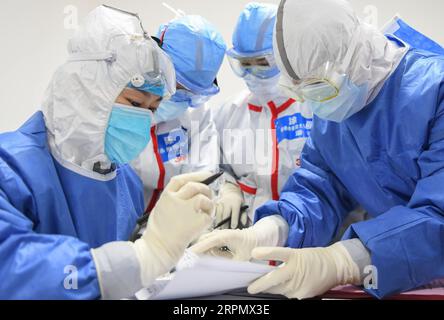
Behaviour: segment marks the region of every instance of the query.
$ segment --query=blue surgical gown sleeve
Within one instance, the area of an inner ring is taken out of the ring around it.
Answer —
[[[429,134],[429,141],[417,161],[421,171],[421,175],[410,201],[404,206],[396,206],[374,219],[358,223],[351,226],[344,235],[344,239],[359,237],[361,241],[370,252],[372,263],[377,269],[377,288],[366,290],[370,293],[380,298],[396,293],[412,289],[428,283],[444,276],[444,128],[444,88],[441,87],[434,119]]]
[[[287,246],[295,248],[323,246],[328,245],[337,233],[344,219],[348,213],[357,207],[356,203],[342,184],[331,171],[310,137],[304,147],[302,154],[302,167],[294,172],[289,178],[282,191],[279,201],[269,201],[257,210],[255,214],[255,222],[267,216],[276,215],[282,216],[289,225],[289,230]]]
[[[4,190],[0,189],[0,299],[95,299],[100,297],[100,291],[95,266],[88,245],[72,237],[59,235],[39,234],[33,231],[33,222],[11,204]],[[17,179],[17,186],[26,192],[26,187]]]

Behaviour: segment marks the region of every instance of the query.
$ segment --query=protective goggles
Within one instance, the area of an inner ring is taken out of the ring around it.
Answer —
[[[175,90],[176,82],[174,76],[175,74],[174,69],[171,64],[166,63],[162,66],[160,66],[155,62],[153,65],[153,70],[142,74],[137,74],[132,77],[129,82],[128,87],[136,90],[147,92],[164,98],[169,98],[175,93],[176,89]],[[157,61],[162,57],[157,56],[157,53],[153,53],[152,61]],[[166,75],[170,75],[169,77]]]
[[[166,99],[171,97],[176,92],[176,83],[174,66],[167,55],[161,50],[153,40],[147,40],[153,42],[149,45],[156,46],[153,48],[141,48],[141,51],[147,52],[151,52],[150,62],[151,70],[138,74],[132,76],[127,86],[130,88],[150,93],[162,97]]]
[[[305,100],[309,100],[319,102],[324,102],[335,98],[339,95],[340,89],[347,76],[348,75],[339,73],[333,70],[328,70],[332,68],[328,64],[322,67],[324,70],[317,74],[325,73],[325,76],[314,76],[302,81],[289,80],[287,77],[281,77],[279,85],[287,95],[291,96],[295,95]]]
[[[259,78],[264,79],[270,78],[278,74],[279,70],[276,64],[273,54],[271,53],[249,57],[245,56],[240,56],[235,54],[233,50],[229,50],[227,54],[230,65],[234,73],[238,76],[242,78],[249,74]]]
[[[296,94],[300,98],[317,102],[324,102],[335,98],[339,95],[342,86],[349,77],[349,72],[351,61],[357,46],[359,36],[359,32],[355,32],[350,45],[347,50],[343,60],[339,62],[333,62],[329,61],[314,70],[303,79],[293,80],[283,76],[280,80],[279,85],[284,92],[291,96]],[[340,53],[338,56],[342,56]]]

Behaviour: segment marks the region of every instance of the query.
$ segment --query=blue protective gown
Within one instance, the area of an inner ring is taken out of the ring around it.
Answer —
[[[42,113],[38,112],[17,131],[0,135],[0,299],[92,299],[101,297],[95,266],[89,250],[111,241],[128,239],[138,217],[143,211],[144,207],[141,181],[129,166],[119,167],[115,178],[109,181],[98,181],[82,176],[63,167],[53,158],[47,145],[47,135]],[[67,290],[64,286],[65,277],[73,275],[71,265],[77,269],[78,290]]]
[[[367,290],[373,295],[381,297],[412,289],[444,276],[444,57],[427,51],[409,49],[397,68],[385,83],[377,97],[361,111],[339,124],[315,117],[311,135],[302,153],[302,167],[290,176],[283,190],[279,201],[271,201],[256,211],[256,220],[276,213],[286,219],[290,227],[287,245],[296,248],[328,245],[337,232],[345,216],[359,204],[375,219],[354,224],[347,231],[343,239],[358,237],[371,254],[372,264],[378,268],[378,289]]]

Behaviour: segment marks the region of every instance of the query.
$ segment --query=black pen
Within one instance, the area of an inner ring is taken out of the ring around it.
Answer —
[[[218,223],[214,228],[214,229],[218,229],[219,228],[225,224],[231,221],[231,214],[230,216]],[[242,206],[240,210],[240,215],[245,212],[245,211],[249,209],[249,206]],[[246,226],[242,226],[241,230],[242,229],[246,228]],[[240,221],[240,216],[239,219]]]
[[[207,185],[209,185],[216,181],[219,178],[224,174],[224,172],[222,169],[221,171],[213,175],[201,182],[200,183]]]

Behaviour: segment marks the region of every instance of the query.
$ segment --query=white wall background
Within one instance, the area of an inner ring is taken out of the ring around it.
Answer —
[[[207,0],[63,0],[2,0],[0,11],[0,132],[14,130],[38,109],[44,92],[53,72],[66,59],[66,44],[73,31],[64,26],[70,26],[72,9],[77,10],[79,21],[93,8],[103,3],[123,8],[140,14],[148,31],[154,34],[160,24],[173,18],[173,14],[162,6],[163,1],[190,14],[199,14],[205,17],[219,28],[229,47],[231,43],[231,34],[240,11],[249,0],[227,0],[221,1]],[[367,17],[377,8],[377,24],[381,26],[398,12],[409,23],[444,46],[444,0],[351,0],[353,6],[361,17]],[[233,75],[226,60],[218,78],[223,91],[211,101],[219,103],[236,93],[244,83]],[[279,0],[270,0],[266,2],[278,4]]]

